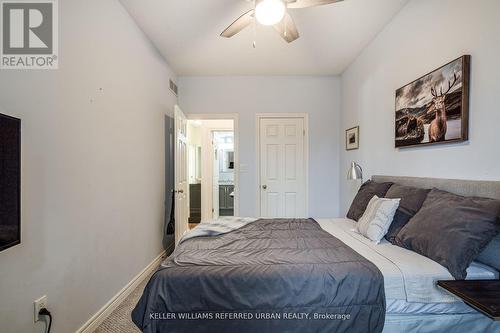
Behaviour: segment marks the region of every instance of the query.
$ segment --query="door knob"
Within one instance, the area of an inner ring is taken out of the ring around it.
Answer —
[[[182,190],[174,190],[174,193],[180,193],[181,194],[185,192],[181,189]]]
[[[265,191],[267,189],[267,185],[262,185],[262,187]]]

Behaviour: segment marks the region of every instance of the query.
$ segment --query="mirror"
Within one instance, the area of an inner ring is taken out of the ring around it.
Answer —
[[[222,158],[219,163],[219,171],[222,172],[233,172],[234,166],[234,151],[231,149],[223,149],[221,150],[222,156]]]

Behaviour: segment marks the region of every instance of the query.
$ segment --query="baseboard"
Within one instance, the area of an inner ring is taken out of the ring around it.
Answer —
[[[95,314],[81,327],[75,333],[90,333],[94,332],[97,328],[121,303],[146,277],[156,269],[164,258],[167,252],[163,251],[153,261],[136,276],[121,290],[107,303]]]

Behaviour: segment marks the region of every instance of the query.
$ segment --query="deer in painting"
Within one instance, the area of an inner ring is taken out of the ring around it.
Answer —
[[[444,93],[442,87],[440,88],[440,92],[438,93],[435,87],[431,87],[431,93],[433,97],[433,103],[431,109],[430,107],[428,113],[431,113],[435,111],[436,115],[434,120],[430,124],[428,130],[429,142],[433,142],[444,141],[447,130],[446,102],[446,97],[450,92],[452,88],[456,85],[458,81],[458,77],[456,73],[454,75],[453,82],[448,80],[448,89]]]

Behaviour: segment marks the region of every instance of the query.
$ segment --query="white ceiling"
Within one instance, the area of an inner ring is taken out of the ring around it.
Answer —
[[[384,27],[408,0],[348,0],[335,4],[304,9],[289,9],[302,37],[289,45],[270,27],[259,26],[257,30],[257,49],[252,48],[253,33],[250,27],[230,39],[219,37],[220,33],[239,16],[251,8],[252,3],[242,0],[120,0],[140,27],[153,42],[176,73],[181,76],[196,75],[340,75],[363,49]]]

